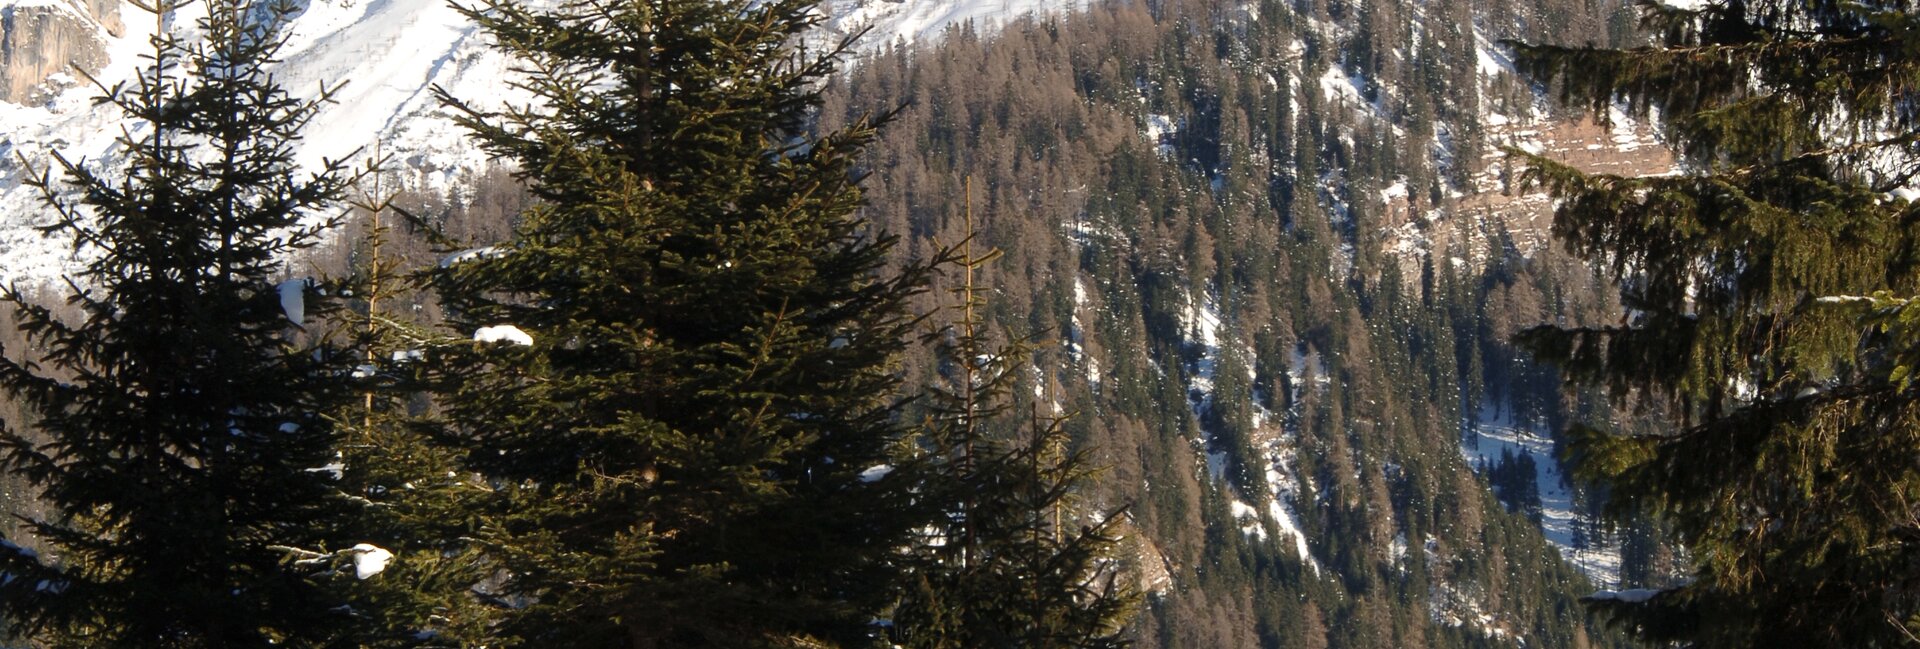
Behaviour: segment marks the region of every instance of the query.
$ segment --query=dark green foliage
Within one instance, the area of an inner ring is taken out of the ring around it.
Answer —
[[[396,255],[390,241],[393,196],[380,194],[376,177],[373,193],[354,204],[367,215],[364,261],[351,280],[355,311],[341,323],[355,334],[365,354],[354,374],[360,397],[333,415],[341,434],[338,465],[342,490],[366,506],[350,527],[353,537],[392,553],[392,565],[354,590],[353,609],[366,621],[367,635],[357,640],[362,646],[469,647],[486,643],[493,616],[475,591],[491,576],[491,568],[472,543],[476,514],[490,488],[462,469],[456,450],[437,440],[431,418],[414,413],[422,407],[431,376],[429,359],[456,341],[438,337],[429,329],[397,318],[394,307],[405,290],[417,288],[394,273]]]
[[[507,644],[535,647],[791,646],[867,642],[877,632],[868,625],[886,604],[896,550],[908,545],[914,520],[905,481],[861,481],[861,471],[886,461],[904,434],[895,408],[896,358],[913,326],[904,305],[926,279],[923,267],[880,273],[892,242],[854,214],[862,201],[852,160],[873,132],[864,122],[818,137],[807,135],[807,113],[835,56],[796,51],[794,39],[817,21],[812,1],[591,1],[538,11],[510,2],[488,2],[465,11],[525,67],[524,86],[542,99],[542,107],[488,112],[448,97],[484,148],[517,164],[536,202],[498,253],[452,264],[434,277],[456,333],[509,324],[531,335],[531,345],[475,342],[447,352],[446,414],[467,466],[494,485],[477,534],[505,578],[488,592],[502,607],[498,633]]]
[[[1910,460],[1920,448],[1914,391],[1903,381],[1916,340],[1902,325],[1907,296],[1918,291],[1914,205],[1883,193],[1912,181],[1915,156],[1911,82],[1920,68],[1911,46],[1920,24],[1909,3],[1727,2],[1687,10],[1643,4],[1643,26],[1654,31],[1655,46],[1617,50],[1519,46],[1522,62],[1536,78],[1556,82],[1565,101],[1605,119],[1614,101],[1643,116],[1658,108],[1667,140],[1685,157],[1685,173],[1658,178],[1593,175],[1534,157],[1527,175],[1563,197],[1554,232],[1571,249],[1618,277],[1631,316],[1615,327],[1537,327],[1520,339],[1540,357],[1558,364],[1576,379],[1605,385],[1618,402],[1667,413],[1667,430],[1645,436],[1576,425],[1571,452],[1583,474],[1610,487],[1615,514],[1644,511],[1661,517],[1695,558],[1693,581],[1642,604],[1596,601],[1646,638],[1720,646],[1889,646],[1907,644],[1920,626],[1920,588],[1911,577],[1920,546],[1915,506],[1920,479]]]
[[[267,74],[292,3],[211,0],[199,25],[205,39],[189,46],[170,30],[154,37],[151,58],[131,83],[104,90],[104,101],[144,127],[121,136],[127,161],[102,174],[54,153],[58,173],[40,170],[31,180],[54,215],[48,233],[72,238],[84,261],[66,301],[83,315],[74,322],[10,289],[4,295],[35,348],[33,362],[0,361],[0,385],[29,412],[0,433],[6,469],[24,477],[53,510],[0,548],[0,607],[19,638],[53,647],[206,647],[318,646],[351,641],[358,629],[338,589],[355,585],[343,525],[358,507],[339,495],[327,471],[338,434],[326,415],[343,405],[347,357],[325,344],[297,342],[275,280],[287,255],[311,246],[336,219],[327,215],[351,178],[336,162],[311,175],[297,171],[291,157],[298,130],[319,104],[290,98]],[[333,308],[330,299],[303,283],[289,285],[311,323]],[[176,2],[151,7],[157,14],[173,10]]]
[[[1092,511],[1092,522],[1077,502],[1094,477],[1087,450],[1072,450],[1063,419],[1018,414],[1009,396],[1033,360],[1034,347],[1021,341],[995,347],[978,315],[987,305],[972,280],[977,269],[999,254],[997,250],[975,259],[968,244],[961,260],[968,280],[956,290],[962,314],[954,329],[935,332],[941,366],[950,378],[933,387],[927,425],[919,441],[925,452],[903,477],[919,478],[921,497],[938,504],[935,522],[917,531],[922,540],[913,548],[888,635],[900,647],[931,649],[1014,648],[1051,649],[1125,648],[1124,631],[1139,602],[1118,566],[1118,525],[1126,511]]]
[[[1537,475],[1537,463],[1531,453],[1521,453],[1516,457],[1509,448],[1503,448],[1501,456],[1486,472],[1488,481],[1495,491],[1496,497],[1511,511],[1521,513],[1536,525],[1540,523],[1543,512]]]

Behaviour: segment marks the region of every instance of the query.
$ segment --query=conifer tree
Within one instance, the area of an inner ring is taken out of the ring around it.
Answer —
[[[1688,8],[1642,3],[1643,26],[1652,29],[1655,45],[1630,49],[1516,46],[1525,71],[1558,87],[1562,100],[1607,121],[1616,105],[1643,119],[1657,112],[1664,137],[1682,157],[1681,173],[1647,178],[1591,174],[1533,155],[1527,177],[1561,196],[1554,233],[1572,251],[1612,271],[1630,311],[1618,326],[1532,329],[1520,339],[1540,357],[1562,365],[1572,379],[1605,385],[1619,402],[1674,414],[1671,430],[1634,436],[1596,424],[1576,426],[1571,451],[1580,475],[1605,484],[1618,517],[1641,511],[1663,517],[1693,559],[1692,582],[1656,593],[1597,597],[1592,601],[1647,639],[1705,646],[1888,646],[1909,644],[1920,630],[1920,469],[1920,399],[1908,380],[1920,340],[1908,328],[1916,312],[1916,206],[1898,193],[1920,172],[1913,95],[1920,21],[1909,2],[1717,0]]]
[[[1137,600],[1118,570],[1116,527],[1125,509],[1097,513],[1098,519],[1082,526],[1075,496],[1093,477],[1084,451],[1069,451],[1063,418],[1021,417],[1014,415],[1009,393],[1020,372],[1032,366],[1031,347],[1018,342],[995,346],[980,316],[985,304],[974,273],[1001,254],[997,249],[975,257],[971,231],[958,260],[966,279],[955,291],[960,315],[954,330],[937,332],[941,365],[952,380],[931,390],[932,409],[921,439],[927,453],[909,464],[908,474],[920,478],[922,497],[937,507],[934,523],[918,530],[922,538],[912,551],[912,569],[891,618],[891,636],[898,646],[914,649],[1090,649],[1128,646],[1122,635]]]
[[[412,412],[431,388],[428,356],[456,342],[394,315],[389,307],[410,286],[389,254],[384,254],[394,216],[406,216],[394,204],[394,195],[381,192],[381,176],[374,175],[372,190],[353,204],[367,218],[363,259],[350,285],[362,303],[340,320],[359,340],[357,346],[364,354],[353,373],[360,395],[332,416],[341,433],[338,462],[327,469],[339,473],[341,491],[364,506],[349,528],[352,537],[391,555],[391,566],[355,587],[350,602],[363,632],[351,640],[359,646],[466,647],[483,645],[492,616],[475,591],[487,579],[490,567],[471,542],[475,513],[490,489],[461,468],[456,449],[436,439],[432,419]]]
[[[31,413],[0,430],[0,456],[7,470],[25,477],[54,513],[25,523],[26,535],[0,542],[0,608],[17,638],[48,647],[244,647],[325,645],[351,633],[352,619],[341,606],[353,579],[351,543],[339,535],[355,508],[320,470],[334,453],[335,429],[324,416],[342,404],[346,359],[328,344],[293,334],[333,310],[333,301],[301,280],[276,283],[288,255],[313,245],[339,217],[328,214],[353,175],[338,161],[304,173],[292,161],[299,130],[324,100],[296,100],[276,85],[269,71],[293,3],[207,0],[192,43],[167,26],[181,2],[142,4],[161,25],[144,66],[130,82],[103,88],[103,99],[132,122],[120,138],[121,160],[94,165],[53,154],[54,169],[34,169],[29,178],[52,215],[48,233],[71,238],[82,267],[69,281],[67,300],[83,317],[65,321],[12,286],[3,294],[33,345],[25,361],[0,360],[0,385]]]
[[[819,18],[811,0],[577,0],[546,11],[502,1],[470,6],[465,12],[523,65],[521,84],[539,105],[486,111],[446,96],[483,148],[516,164],[534,199],[508,243],[451,262],[435,279],[456,331],[477,333],[466,355],[450,355],[446,415],[468,465],[496,485],[477,535],[507,577],[491,594],[502,607],[501,640],[526,647],[767,647],[870,643],[895,570],[895,554],[910,541],[909,485],[903,480],[861,480],[862,472],[885,462],[904,434],[898,421],[896,357],[914,326],[904,301],[922,289],[926,270],[882,271],[894,238],[875,232],[863,218],[854,160],[873,132],[867,124],[810,136],[808,115],[839,51],[809,53],[797,44]]]

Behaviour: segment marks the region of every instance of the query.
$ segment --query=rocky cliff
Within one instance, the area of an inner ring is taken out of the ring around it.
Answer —
[[[15,0],[0,7],[0,100],[16,103],[34,103],[50,87],[75,83],[71,70],[77,67],[90,73],[98,70],[108,62],[106,38],[124,33],[120,8],[123,0]]]

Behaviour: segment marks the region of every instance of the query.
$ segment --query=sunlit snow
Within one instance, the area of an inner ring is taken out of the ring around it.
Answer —
[[[287,319],[296,326],[303,326],[305,313],[304,294],[305,290],[309,284],[309,280],[305,278],[297,278],[281,282],[277,287],[277,291],[280,305]]]
[[[385,549],[366,543],[353,545],[352,552],[356,578],[363,580],[367,579],[384,571],[393,559],[392,553]]]
[[[1542,509],[1541,528],[1546,537],[1559,548],[1564,557],[1596,581],[1602,583],[1618,583],[1621,559],[1617,546],[1598,547],[1602,540],[1588,540],[1589,547],[1577,548],[1573,542],[1575,526],[1582,524],[1574,511],[1573,493],[1562,476],[1559,461],[1554,457],[1552,440],[1529,424],[1512,421],[1510,416],[1498,407],[1489,406],[1480,413],[1475,425],[1473,442],[1463,441],[1462,454],[1470,463],[1490,467],[1506,452],[1515,455],[1531,455],[1535,461],[1537,483]]]
[[[531,336],[515,326],[509,325],[496,325],[482,328],[473,333],[473,341],[483,343],[510,343],[525,346],[530,346],[534,344]]]

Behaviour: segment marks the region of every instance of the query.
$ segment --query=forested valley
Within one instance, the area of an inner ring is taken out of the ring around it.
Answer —
[[[1908,6],[1640,5],[1601,1],[1115,0],[946,28],[936,39],[838,43],[816,1],[476,3],[461,12],[519,66],[508,99],[431,91],[486,164],[451,171],[378,146],[318,165],[295,154],[325,101],[300,98],[274,77],[285,27],[322,0],[202,0],[181,38],[156,37],[131,82],[102,89],[128,121],[114,159],[14,148],[43,215],[31,221],[77,251],[69,282],[9,282],[0,401],[0,610],[15,646],[1092,647],[1625,647],[1647,642],[1749,647],[1775,634],[1806,646],[1886,646],[1912,630],[1910,483],[1910,328],[1910,64],[1887,45],[1915,31]],[[1661,58],[1709,45],[1729,54],[1717,62]],[[1811,69],[1862,80],[1846,89],[1807,82]],[[1812,41],[1804,60],[1768,48]],[[1829,104],[1857,122],[1814,119]]]

